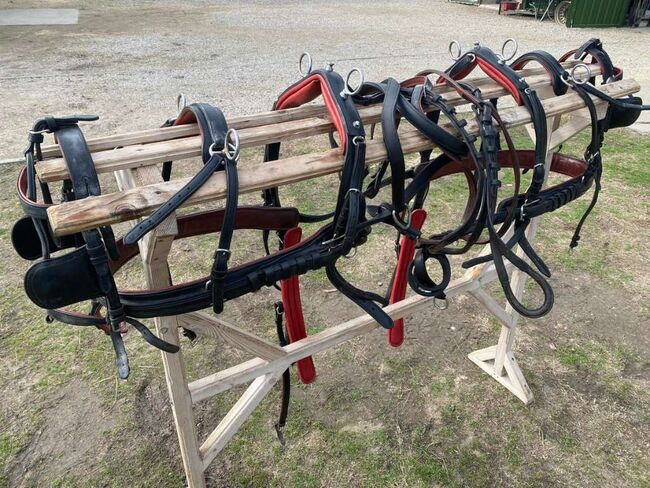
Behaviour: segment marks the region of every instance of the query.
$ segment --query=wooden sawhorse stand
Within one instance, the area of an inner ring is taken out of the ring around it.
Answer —
[[[334,347],[377,328],[378,324],[368,315],[358,317],[286,346],[280,347],[205,312],[197,312],[180,316],[155,318],[158,335],[170,343],[179,344],[178,328],[182,326],[201,334],[222,340],[252,355],[252,359],[192,382],[187,382],[182,351],[175,354],[161,353],[186,476],[190,487],[205,487],[204,472],[290,365],[300,359]],[[114,172],[121,192],[53,206],[48,212],[53,230],[60,235],[132,219],[149,213],[167,200],[185,181],[163,182],[157,164],[168,159],[181,159],[199,155],[200,142],[192,125],[88,140],[99,173]],[[449,285],[446,294],[450,298],[463,293],[469,293],[502,323],[498,344],[472,353],[468,357],[526,404],[534,398],[513,355],[517,318],[510,307],[503,307],[486,291],[485,286],[496,279],[494,265],[487,263],[469,271]],[[323,107],[309,106],[285,111],[231,119],[231,126],[239,129],[243,145],[261,145],[283,137],[288,139],[326,133],[334,127],[323,115]],[[342,164],[339,153],[335,150],[318,155],[299,156],[240,170],[241,193],[245,193],[335,172]],[[544,71],[529,69],[522,71],[532,88],[537,89],[549,119],[548,152],[546,160],[547,174],[554,152],[558,146],[589,126],[589,121],[580,112],[585,110],[583,102],[573,93],[554,98]],[[174,214],[139,243],[148,286],[154,288],[167,286],[172,282],[167,258],[177,230],[176,219]],[[204,442],[198,441],[192,405],[238,385],[251,383],[244,393]],[[37,166],[41,181],[56,181],[65,177],[66,171],[55,145],[43,150],[46,159]],[[420,296],[411,296],[384,309],[395,320],[432,304],[432,299]],[[188,204],[223,199],[225,185],[222,175],[215,174]],[[640,86],[631,79],[600,87],[609,95],[618,98],[637,92]],[[530,116],[523,107],[501,110],[501,118],[511,127],[530,124]],[[403,151],[412,153],[431,147],[430,143],[414,131],[402,134]],[[367,162],[377,162],[386,157],[382,141],[368,141]],[[487,98],[506,95],[504,91],[488,79],[476,81]],[[379,120],[380,112],[375,106],[360,109],[365,125]],[[525,276],[515,270],[512,281],[516,297],[521,298],[525,284]],[[527,230],[527,238],[533,243],[540,221],[535,218]],[[441,87],[442,94],[450,104],[461,105],[462,101]],[[561,115],[569,113],[576,115],[561,127]],[[471,134],[479,132],[473,120],[466,127]],[[299,136],[290,137],[288,127],[297,132],[299,126],[301,131]],[[597,100],[601,116],[605,106]],[[276,168],[266,175],[263,169]],[[126,205],[129,213],[120,212]],[[488,246],[481,253],[489,253]]]

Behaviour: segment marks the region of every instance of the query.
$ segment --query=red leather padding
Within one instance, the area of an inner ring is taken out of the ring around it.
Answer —
[[[298,107],[314,100],[318,95],[322,95],[328,113],[339,135],[341,151],[344,152],[347,144],[347,135],[343,121],[337,105],[334,100],[334,96],[339,96],[330,92],[329,86],[323,76],[317,73],[307,77],[299,83],[291,87],[280,96],[275,105],[275,110],[285,109]]]
[[[509,91],[509,92],[514,98],[518,105],[522,105],[523,101],[519,92],[517,88],[510,79],[509,79],[498,70],[491,65],[480,58],[477,57],[477,62],[481,67],[484,72],[491,78],[502,86]]]
[[[453,79],[456,80],[461,80],[468,76],[474,69],[476,66],[476,62],[473,62],[454,76]],[[445,77],[440,76],[436,82],[436,84],[442,85],[446,83]]]
[[[299,276],[293,276],[280,282],[281,293],[285,316],[289,339],[289,344],[298,341],[307,337],[300,296],[299,280]],[[308,384],[314,381],[316,377],[316,373],[313,358],[310,356],[297,361],[296,366],[299,379],[303,384]],[[286,232],[284,238],[284,248],[287,249],[298,244],[301,239],[302,232],[300,227],[294,227]]]
[[[400,251],[390,296],[389,303],[392,304],[405,299],[408,281],[408,269],[414,257],[416,240],[403,236],[400,243]],[[394,327],[388,331],[388,338],[389,344],[393,347],[398,347],[404,342],[404,323],[403,319],[398,319],[394,321]],[[423,225],[427,215],[425,211],[421,209],[416,209],[411,216],[411,227],[420,230]]]
[[[506,77],[502,73],[480,58],[476,56],[476,61],[470,64],[453,77],[454,80],[462,80],[471,73],[478,64],[485,73],[487,75],[496,82],[507,90],[514,98],[518,105],[522,105],[523,103],[520,93],[514,84]],[[443,85],[446,81],[443,77],[439,77],[435,84]]]

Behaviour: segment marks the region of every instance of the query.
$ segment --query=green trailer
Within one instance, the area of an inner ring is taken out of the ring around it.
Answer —
[[[567,20],[566,25],[569,27],[617,27],[624,26],[626,22],[626,17],[631,6],[632,0],[572,0],[571,7],[567,13]]]

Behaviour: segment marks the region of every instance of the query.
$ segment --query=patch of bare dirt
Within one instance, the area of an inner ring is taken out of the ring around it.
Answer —
[[[43,420],[40,427],[30,440],[29,444],[15,456],[9,474],[9,486],[21,487],[43,486],[72,473],[88,473],[94,470],[111,449],[110,431],[119,424],[113,414],[107,410],[95,393],[78,380],[73,380],[43,402],[40,412]]]

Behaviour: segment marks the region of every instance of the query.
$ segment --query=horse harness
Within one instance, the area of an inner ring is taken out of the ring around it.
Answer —
[[[381,307],[404,299],[408,286],[439,304],[451,279],[450,255],[465,254],[476,244],[490,243],[491,254],[464,261],[464,269],[492,260],[506,299],[521,316],[540,317],[551,311],[555,295],[547,280],[551,272],[526,238],[526,229],[533,218],[557,209],[582,196],[595,184],[592,201],[577,227],[570,247],[577,246],[585,219],[597,201],[602,173],[601,147],[606,130],[635,123],[641,110],[649,109],[637,96],[621,100],[610,98],[595,87],[589,64],[598,64],[604,84],[622,79],[623,72],[614,66],[597,38],[557,59],[542,50],[524,54],[508,65],[504,55],[477,44],[464,55],[454,40],[449,49],[457,48],[456,62],[445,71],[427,70],[402,83],[390,78],[379,83],[362,81],[352,90],[349,75],[345,80],[331,68],[311,70],[311,58],[302,79],[284,91],[273,105],[274,111],[298,107],[321,96],[340,141],[329,134],[333,147],[338,147],[344,159],[334,211],[320,215],[303,214],[296,208],[281,206],[278,188],[264,189],[262,206],[238,206],[238,177],[239,139],[219,109],[203,102],[188,105],[164,125],[199,124],[203,167],[173,197],[118,240],[109,225],[58,238],[49,227],[47,208],[55,203],[48,183],[37,182],[35,165],[42,159],[41,145],[47,132],[55,135],[69,174],[61,189],[61,201],[79,200],[102,194],[97,173],[79,123],[96,120],[97,116],[43,117],[29,131],[26,164],[18,176],[18,196],[25,214],[12,228],[13,246],[21,257],[34,262],[25,275],[25,290],[31,301],[48,312],[47,320],[100,328],[112,339],[119,378],[128,377],[129,365],[122,338],[129,324],[151,345],[172,354],[180,348],[155,336],[140,320],[156,317],[189,313],[212,306],[214,313],[221,314],[227,301],[272,285],[281,289],[281,300],[275,304],[276,328],[281,346],[307,337],[297,276],[323,267],[331,283],[388,331],[389,344],[396,347],[403,342],[403,320],[393,321]],[[220,232],[209,276],[161,289],[120,290],[113,275],[139,253],[138,241],[158,226],[203,185],[214,172],[224,172],[227,189],[224,208],[179,216],[177,239]],[[554,93],[559,96],[573,90],[583,99],[591,118],[591,139],[582,159],[556,153],[550,162],[550,171],[568,177],[565,182],[543,189],[546,173],[547,134],[546,115],[536,92],[516,73],[530,63],[539,63],[548,74]],[[337,269],[337,261],[367,241],[374,226],[381,223],[397,229],[397,263],[387,292],[383,295],[363,290],[346,280]],[[423,208],[434,180],[453,174],[465,175],[469,195],[460,225],[452,229],[429,234],[423,230],[427,215]],[[478,67],[504,89],[531,114],[536,139],[534,150],[517,150],[493,100],[486,100],[478,87],[463,79]],[[388,155],[371,176],[365,159],[367,135],[357,107],[381,104],[382,139]],[[267,255],[229,268],[233,232],[241,229],[262,230]],[[432,150],[421,151],[419,163],[409,168],[406,164],[398,130],[403,117],[441,152],[433,158]],[[532,278],[544,294],[542,304],[531,309],[519,301],[510,287],[507,262]],[[478,138],[467,131],[467,121],[436,92],[439,86],[450,86],[471,108],[479,129]],[[290,390],[288,369],[283,376],[283,405],[276,429],[281,440],[286,417]],[[297,362],[298,376],[303,383],[313,382],[317,374],[311,356]],[[513,193],[499,202],[500,170],[511,170],[514,178]],[[280,158],[280,142],[266,145],[264,161],[272,161]],[[303,240],[300,223],[323,222],[321,228]],[[437,261],[443,276],[437,284],[428,274],[427,261]],[[607,115],[600,121],[592,96],[608,103]],[[582,63],[568,73],[559,63],[572,57]],[[89,311],[81,314],[66,307],[89,300]],[[373,204],[381,189],[390,187],[390,200]],[[280,248],[270,251],[269,233],[278,233]],[[522,192],[521,174],[531,172],[530,185]],[[163,164],[163,179],[170,180],[172,162]],[[440,125],[441,117],[456,131],[454,136]],[[577,79],[577,68],[586,70],[588,81]],[[531,264],[514,253],[517,244]]]

